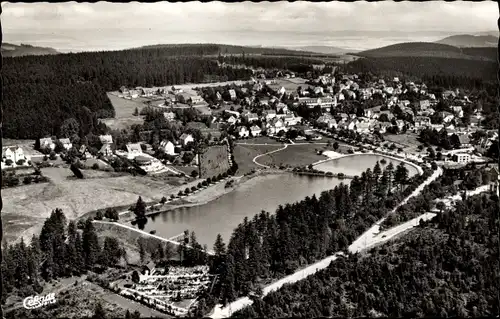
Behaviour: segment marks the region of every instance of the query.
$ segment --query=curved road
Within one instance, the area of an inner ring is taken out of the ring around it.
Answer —
[[[432,219],[435,215],[431,213],[426,213],[410,221],[392,228],[382,233],[379,232],[380,225],[385,218],[378,221],[369,229],[359,237],[349,246],[348,250],[353,253],[362,251],[371,248],[377,244],[381,243],[419,224],[420,219]],[[333,255],[328,257],[277,281],[263,288],[263,297],[271,292],[279,289],[285,284],[290,284],[302,280],[311,275],[329,266],[331,262],[338,258],[339,256],[344,255],[343,252],[338,252]],[[254,303],[249,297],[243,297],[231,303],[225,307],[218,305],[214,308],[213,312],[209,318],[228,318],[235,312],[240,310]],[[411,194],[393,209],[390,213],[393,213],[399,207],[407,202],[411,198],[420,194],[424,187],[436,180],[443,172],[440,166],[438,169]]]
[[[276,152],[281,151],[287,148],[288,146],[288,144],[285,144],[282,148],[272,151],[263,154],[257,155],[257,156],[253,158],[253,162],[257,165],[266,168],[270,168],[270,166],[264,165],[257,162],[257,158],[267,155],[269,155]]]

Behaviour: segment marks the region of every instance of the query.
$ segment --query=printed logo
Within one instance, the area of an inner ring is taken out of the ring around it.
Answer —
[[[29,309],[34,309],[39,308],[46,305],[55,303],[56,302],[55,293],[51,293],[45,296],[30,296],[26,298],[23,300],[23,304],[24,308]]]

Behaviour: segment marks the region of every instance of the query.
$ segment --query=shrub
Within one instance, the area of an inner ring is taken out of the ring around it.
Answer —
[[[191,177],[196,178],[198,175],[198,171],[197,170],[193,170],[191,173]]]
[[[197,191],[195,190],[198,189],[194,186],[192,187],[191,188],[191,192]]]
[[[31,184],[32,180],[32,177],[30,176],[25,176],[23,180],[23,183],[26,184]]]
[[[21,160],[18,160],[16,164],[21,166],[25,164],[23,163],[27,162],[23,159],[19,159]]]
[[[53,151],[51,151],[49,156],[50,160],[56,160],[57,158],[56,153]]]
[[[187,187],[184,191],[185,194],[189,194],[190,193],[190,189],[188,188]]]
[[[7,159],[5,162],[6,165],[9,166],[13,164],[13,161],[11,159]]]
[[[103,213],[101,211],[97,211],[96,215],[94,219],[97,220],[102,220],[103,218]]]
[[[99,165],[96,163],[95,162],[92,166],[92,169],[96,170],[99,169]]]
[[[178,194],[178,196],[183,196],[183,192],[181,191],[179,191]]]
[[[164,204],[167,200],[167,199],[164,195],[160,201],[161,204]]]

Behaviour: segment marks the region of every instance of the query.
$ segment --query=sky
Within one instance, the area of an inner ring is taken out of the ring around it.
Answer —
[[[50,46],[60,50],[103,49],[113,49],[150,44],[164,43],[223,42],[227,44],[268,45],[275,43],[279,45],[305,44],[310,45],[339,45],[338,38],[354,40],[364,36],[377,36],[365,31],[385,31],[384,36],[403,37],[407,33],[419,31],[418,36],[440,38],[443,34],[484,32],[497,30],[498,6],[494,1],[474,2],[457,1],[453,2],[436,1],[424,2],[329,2],[317,3],[300,1],[291,3],[284,2],[236,3],[210,2],[206,3],[195,2],[181,3],[158,2],[154,3],[111,3],[107,2],[89,3],[14,3],[2,2],[2,12],[1,17],[4,41],[14,43],[25,43]],[[340,31],[364,31],[347,33]]]

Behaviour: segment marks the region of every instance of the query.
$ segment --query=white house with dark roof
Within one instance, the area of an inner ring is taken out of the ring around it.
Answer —
[[[262,131],[260,127],[256,125],[253,125],[250,129],[250,131],[252,135],[252,136],[257,137],[255,136],[260,136]]]
[[[263,112],[263,116],[264,116],[266,121],[270,120],[276,117],[277,113],[275,110],[266,110]]]
[[[244,126],[240,126],[237,131],[240,138],[249,137],[250,131]]]
[[[8,160],[10,160],[15,164],[20,160],[21,160],[25,161],[25,165],[30,159],[30,157],[24,153],[24,151],[21,147],[17,146],[11,146],[7,147],[3,147],[2,150],[2,163],[3,163]]]
[[[172,155],[176,155],[175,150],[175,146],[172,142],[167,140],[163,140],[160,144],[160,149],[163,151],[167,154]]]
[[[128,156],[128,158],[131,159],[135,158],[135,157],[143,154],[142,149],[140,143],[129,143],[126,145]]]
[[[192,135],[190,134],[184,133],[180,136],[180,140],[183,146],[185,146],[189,143],[194,142],[194,139]]]
[[[111,135],[107,134],[109,135],[101,135],[100,134],[99,139],[102,144],[111,144],[113,143],[113,139]]]
[[[237,97],[236,93],[234,89],[230,89],[228,92],[230,96],[231,100],[235,100]]]
[[[176,116],[177,115],[173,112],[172,111],[168,112],[164,112],[163,114],[165,118],[167,121],[171,121],[175,120]]]

